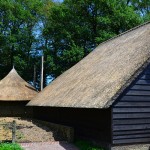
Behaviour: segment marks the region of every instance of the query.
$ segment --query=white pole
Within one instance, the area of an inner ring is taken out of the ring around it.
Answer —
[[[43,66],[44,62],[44,55],[42,55],[41,60],[41,92],[43,89],[43,76],[44,64]]]

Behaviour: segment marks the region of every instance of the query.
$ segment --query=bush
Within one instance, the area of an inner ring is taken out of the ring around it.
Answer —
[[[87,141],[79,140],[78,139],[75,143],[76,146],[81,150],[104,150],[104,149],[93,145],[93,144]]]
[[[22,150],[24,149],[19,146],[21,145],[11,143],[0,143],[0,150]]]

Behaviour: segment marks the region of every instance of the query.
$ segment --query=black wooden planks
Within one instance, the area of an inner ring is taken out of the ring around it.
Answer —
[[[113,144],[117,145],[118,144],[127,144],[140,143],[148,143],[150,141],[150,137],[146,137],[148,138],[135,138],[125,139],[115,140],[114,138],[113,143]]]
[[[137,101],[142,102],[140,101],[145,102],[149,102],[150,100],[150,96],[141,96],[143,95],[135,96],[136,95],[128,96],[126,95],[124,96],[118,101],[123,102],[137,102],[135,101],[139,102]],[[114,105],[114,107],[115,107],[115,106]]]
[[[123,108],[119,108],[121,107],[117,108],[114,108],[113,111],[114,115],[116,113],[141,113],[145,112],[148,113],[149,112],[150,114],[150,108],[149,107],[147,108],[129,108],[131,107],[127,108],[129,107]]]
[[[114,119],[113,121],[113,125],[131,125],[144,124],[150,124],[150,119],[148,118],[144,119],[146,118],[138,118],[126,119],[122,119],[120,122],[120,118],[118,119]]]
[[[128,144],[141,143],[145,143],[150,142],[150,67],[149,67],[145,70],[144,70],[142,74],[138,76],[136,80],[132,82],[132,83],[124,92],[113,106],[112,111],[112,143],[116,145],[119,144]]]

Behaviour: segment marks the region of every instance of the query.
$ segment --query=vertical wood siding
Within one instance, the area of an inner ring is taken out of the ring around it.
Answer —
[[[115,144],[120,144],[141,143],[145,143],[150,142],[150,66],[148,66],[137,78],[136,80],[132,82],[132,83],[119,98],[112,108],[112,143]]]

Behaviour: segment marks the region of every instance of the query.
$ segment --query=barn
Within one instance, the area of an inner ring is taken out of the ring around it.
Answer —
[[[20,77],[14,68],[13,68],[5,78],[0,81],[0,116],[3,117],[9,116],[10,117],[31,117],[32,113],[32,108],[26,108],[26,104],[34,97],[37,95],[37,91]]]
[[[92,52],[82,60],[70,69],[65,72],[57,78],[48,86],[31,101],[27,105],[32,106],[34,111],[34,117],[40,119],[67,125],[73,126],[75,130],[75,137],[88,137],[111,145],[111,147],[119,145],[140,144],[150,143],[150,24],[149,22],[134,28],[111,39],[101,44]]]

